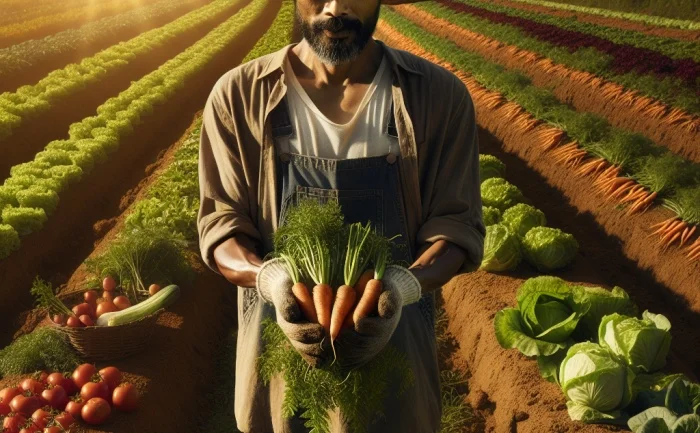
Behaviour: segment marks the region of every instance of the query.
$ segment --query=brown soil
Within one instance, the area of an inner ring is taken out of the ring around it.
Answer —
[[[46,76],[51,71],[63,68],[69,64],[79,62],[83,59],[120,42],[130,39],[142,33],[164,25],[197,8],[207,3],[209,0],[192,0],[167,14],[153,18],[146,23],[141,23],[137,26],[121,27],[116,31],[103,35],[101,39],[92,41],[89,45],[76,45],[73,51],[60,53],[46,52],[43,56],[41,61],[23,68],[20,72],[0,73],[0,92],[13,92],[21,86],[35,83]]]
[[[235,41],[216,58],[212,60],[168,106],[158,110],[148,121],[136,128],[134,134],[122,143],[119,151],[112,155],[109,164],[97,167],[78,184],[72,186],[61,198],[61,202],[43,229],[24,237],[21,249],[0,263],[0,279],[3,283],[0,294],[0,347],[8,344],[12,334],[19,325],[19,312],[31,308],[32,300],[29,291],[32,281],[37,274],[53,283],[54,287],[66,282],[70,273],[79,266],[92,249],[93,244],[97,238],[92,228],[94,223],[118,214],[123,195],[141,182],[145,168],[154,161],[159,152],[172,144],[191,123],[193,114],[202,108],[216,80],[242,60],[272,21],[279,8],[280,0],[275,0],[258,21],[251,24],[250,30]]]
[[[574,283],[611,287],[615,285],[623,287],[641,308],[664,314],[671,319],[675,330],[668,366],[669,371],[680,371],[696,378],[700,372],[700,354],[686,350],[700,344],[700,333],[694,332],[700,325],[700,298],[697,287],[700,276],[700,265],[686,263],[677,248],[658,254],[646,239],[644,228],[667,217],[662,210],[656,209],[623,221],[621,213],[611,206],[601,206],[601,200],[590,188],[589,181],[571,175],[570,170],[554,162],[550,156],[529,145],[538,129],[526,133],[518,132],[500,108],[488,109],[475,97],[479,130],[480,152],[494,154],[506,164],[508,179],[518,186],[531,201],[547,215],[549,225],[572,233],[580,242],[580,253],[572,265],[554,274]],[[470,373],[470,402],[486,420],[487,432],[541,432],[544,426],[555,432],[610,432],[607,426],[584,426],[570,421],[566,413],[563,396],[556,386],[541,379],[535,362],[527,360],[515,350],[503,350],[497,343],[493,330],[493,318],[497,311],[514,303],[516,290],[524,279],[539,275],[527,265],[522,265],[516,273],[501,275],[478,272],[459,276],[443,289],[446,310],[450,318],[449,330],[459,342],[458,355]],[[393,46],[412,52],[450,69],[450,65],[440,61],[391,29],[386,23],[380,21],[375,36]],[[473,96],[475,83],[461,75]]]
[[[687,113],[685,117],[691,124],[684,124],[681,120],[671,123],[668,119],[672,108],[652,99],[637,94],[633,91],[626,90],[620,85],[602,79],[593,74],[553,63],[549,58],[512,46],[473,32],[432,15],[412,5],[404,5],[393,8],[406,18],[437,35],[451,41],[466,51],[475,52],[489,60],[524,74],[537,86],[550,89],[557,98],[564,103],[570,104],[579,111],[595,113],[607,119],[613,126],[643,134],[655,142],[668,148],[673,152],[695,162],[700,164],[700,148],[697,144],[700,127],[700,119]]]
[[[132,81],[136,81],[151,72],[195,43],[251,1],[245,0],[236,7],[202,22],[192,29],[177,35],[166,44],[157,47],[146,55],[139,56],[123,67],[118,68],[98,82],[90,84],[54,105],[47,111],[36,117],[26,120],[7,138],[0,140],[0,179],[6,178],[12,166],[24,162],[29,161],[51,141],[65,138],[70,125],[87,117],[95,115],[96,109],[108,99],[117,95],[131,85]]]
[[[489,2],[516,9],[548,15],[561,18],[574,18],[580,22],[589,23],[602,26],[618,28],[626,30],[636,31],[648,35],[690,41],[700,41],[700,32],[695,30],[688,30],[658,26],[617,18],[606,17],[598,15],[564,10],[544,6],[534,5],[505,0],[489,0]]]

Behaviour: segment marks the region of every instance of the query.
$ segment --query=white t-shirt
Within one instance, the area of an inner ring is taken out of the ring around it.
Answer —
[[[350,159],[385,155],[390,152],[399,156],[398,141],[386,135],[392,100],[392,85],[391,72],[384,57],[375,76],[352,119],[343,125],[331,121],[318,109],[301,85],[294,73],[288,57],[283,65],[288,88],[286,95],[290,118],[295,134],[280,143],[280,152],[297,154],[328,159]]]

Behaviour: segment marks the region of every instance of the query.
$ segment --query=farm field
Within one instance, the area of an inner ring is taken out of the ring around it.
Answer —
[[[604,314],[617,313],[641,318],[645,309],[659,316],[643,316],[665,339],[652,372],[683,375],[691,384],[700,378],[700,347],[700,124],[700,20],[694,7],[669,0],[661,12],[652,5],[630,7],[631,1],[435,0],[382,7],[374,38],[442,66],[466,84],[474,104],[478,129],[483,216],[487,230],[485,258],[479,269],[456,276],[439,291],[436,330],[443,397],[442,433],[655,431],[632,428],[628,418],[647,409],[636,395],[652,391],[652,382],[635,381],[634,397],[601,410],[574,402],[575,393],[565,394],[562,364],[573,343],[606,345],[613,326],[597,328]],[[196,222],[200,197],[198,167],[202,110],[212,87],[227,70],[301,40],[292,0],[178,0],[143,2],[68,0],[64,2],[0,0],[0,179],[0,389],[14,387],[37,370],[67,372],[91,358],[81,351],[112,352],[94,363],[98,369],[114,365],[142,397],[134,413],[113,412],[105,425],[72,424],[71,433],[152,431],[185,432],[237,432],[233,407],[239,298],[232,285],[206,267],[201,260]],[[83,330],[118,331],[105,338],[54,324],[50,317],[87,301],[86,290],[96,290],[102,304],[116,295],[102,286],[107,275],[114,278],[124,302],[158,305],[140,320],[116,328],[95,326]],[[569,302],[549,326],[529,323],[543,310],[526,311],[524,286],[540,284],[544,275],[556,279],[559,292],[541,289],[542,309]],[[669,406],[677,416],[700,413],[700,386],[688,390],[689,413]],[[630,363],[630,377],[653,377]],[[6,418],[0,393],[0,432]],[[150,283],[158,283],[161,293],[149,296]],[[632,354],[613,356],[617,367]],[[113,354],[134,349],[135,354],[122,358]],[[608,385],[607,395],[624,389]]]

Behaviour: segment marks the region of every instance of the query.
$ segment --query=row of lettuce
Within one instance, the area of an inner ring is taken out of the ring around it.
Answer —
[[[89,20],[120,13],[137,7],[139,3],[114,0],[109,0],[97,3],[91,2],[78,5],[72,8],[56,10],[52,13],[45,14],[41,14],[32,18],[13,22],[0,25],[0,44],[6,45],[32,37],[50,32],[57,27],[79,26]]]
[[[550,0],[555,3],[561,3],[586,7],[601,8],[608,10],[619,11],[647,16],[651,19],[661,17],[665,17],[686,20],[693,20],[697,27],[698,18],[700,11],[696,3],[683,0],[568,0],[564,2],[560,0]]]
[[[183,14],[192,8],[194,0],[160,0],[153,3],[144,5],[133,10],[88,23],[78,28],[67,29],[41,39],[34,39],[0,49],[0,80],[11,75],[19,74],[44,61],[48,58],[71,55],[83,47],[94,47],[102,45],[102,41],[109,40],[124,29],[135,28],[142,28],[150,23],[163,17]]]
[[[164,47],[180,34],[192,30],[217,17],[223,17],[240,7],[245,0],[232,1],[226,0],[216,0],[211,3],[193,11],[164,26],[143,33],[129,41],[121,42],[75,64],[71,64],[62,69],[53,71],[35,84],[22,86],[12,93],[7,92],[0,95],[0,139],[6,138],[26,120],[46,112],[72,95],[90,85],[105,82],[113,75],[135,60],[149,55],[159,48]]]
[[[474,78],[484,88],[499,93],[509,100],[518,104],[533,118],[547,123],[563,131],[592,157],[599,158],[620,168],[620,176],[631,178],[645,188],[688,225],[700,225],[700,165],[684,159],[640,134],[613,127],[606,119],[590,113],[578,112],[557,98],[550,90],[533,85],[530,79],[520,73],[509,70],[475,53],[464,50],[454,44],[426,31],[408,18],[389,8],[383,11],[382,18],[427,51],[432,53]],[[432,4],[418,6],[443,17],[455,15]]]
[[[505,308],[497,313],[494,320],[495,331],[499,344],[506,349],[517,349],[526,356],[536,358],[542,378],[559,385],[567,400],[568,412],[572,420],[594,423],[625,424],[636,433],[684,433],[697,432],[700,427],[700,386],[681,374],[673,374],[663,371],[671,342],[671,323],[665,316],[645,311],[639,316],[637,307],[622,288],[616,286],[610,291],[600,287],[589,287],[571,284],[557,277],[546,275],[526,280],[518,289],[515,308]]]
[[[482,208],[483,221],[486,227],[486,234],[484,242],[484,255],[480,269],[490,272],[501,272],[514,270],[524,258],[526,262],[541,272],[545,272],[563,268],[574,260],[578,252],[579,244],[572,235],[556,228],[546,227],[547,221],[543,212],[529,204],[520,189],[505,179],[505,164],[493,155],[480,154],[479,161],[480,165]]]
[[[30,162],[12,167],[10,176],[0,188],[0,205],[2,220],[0,227],[0,257],[5,257],[20,247],[20,237],[41,229],[58,204],[60,195],[73,183],[78,182],[97,165],[105,163],[118,151],[121,142],[132,133],[135,126],[148,121],[148,117],[156,110],[167,103],[216,56],[222,52],[235,40],[264,12],[270,0],[253,0],[250,4],[231,17],[195,44],[166,63],[157,70],[136,81],[125,91],[107,101],[96,110],[98,114],[71,125],[68,139],[53,141]]]
[[[610,1],[604,0],[605,8],[590,6],[580,5],[573,2],[561,2],[542,0],[514,0],[520,3],[546,7],[558,10],[563,10],[599,16],[607,18],[614,18],[643,23],[653,26],[673,28],[688,30],[700,30],[700,22],[687,19],[687,15],[678,15],[681,19],[669,18],[652,13],[648,14],[612,9]],[[663,7],[658,12],[668,12],[668,7],[660,2],[650,2],[656,7]],[[631,8],[639,11],[639,8],[631,2],[628,2]],[[584,0],[584,3],[596,3],[590,1]],[[679,12],[676,8],[670,12]]]
[[[674,59],[658,64],[651,63],[652,56],[647,54],[641,55],[635,54],[639,48],[631,46],[620,45],[613,42],[592,41],[593,36],[573,33],[565,29],[559,29],[555,25],[532,22],[526,24],[525,18],[513,17],[497,12],[492,12],[484,7],[494,7],[477,1],[478,7],[455,1],[436,1],[416,3],[417,7],[472,31],[513,46],[530,51],[549,58],[554,62],[574,69],[588,72],[632,90],[692,114],[700,114],[700,104],[697,97],[697,88],[692,75],[685,72],[687,68],[679,66],[678,73],[685,77],[693,80],[690,84],[679,76],[674,76],[669,68],[662,77],[648,72],[673,63]],[[645,40],[648,35],[636,34],[635,39]],[[691,59],[694,65],[691,69],[697,70],[697,59]],[[678,51],[685,52],[685,46]]]

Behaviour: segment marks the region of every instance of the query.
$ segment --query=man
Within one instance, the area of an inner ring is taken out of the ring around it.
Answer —
[[[474,107],[465,85],[450,72],[412,54],[391,48],[372,38],[380,12],[381,0],[296,0],[296,13],[304,39],[279,51],[234,68],[217,82],[205,107],[202,129],[199,172],[201,205],[198,220],[202,258],[210,268],[238,287],[239,326],[236,361],[235,414],[238,428],[244,432],[307,432],[297,415],[288,420],[280,413],[285,387],[281,378],[264,387],[254,366],[262,348],[259,323],[268,316],[276,319],[296,348],[312,366],[329,356],[322,329],[284,310],[280,303],[293,302],[288,288],[256,287],[264,256],[272,250],[272,234],[284,219],[284,212],[301,197],[336,198],[340,203],[347,222],[370,220],[386,237],[398,234],[401,247],[393,258],[410,263],[409,276],[420,285],[417,301],[406,306],[406,289],[401,282],[386,283],[396,295],[386,302],[399,302],[399,322],[384,326],[392,318],[380,312],[376,327],[357,327],[341,335],[336,343],[347,348],[338,358],[351,358],[356,367],[366,362],[388,341],[406,353],[416,379],[414,386],[400,397],[390,396],[381,409],[385,416],[366,428],[373,432],[437,432],[441,415],[439,378],[433,324],[434,292],[458,272],[475,269],[482,260],[485,229],[482,221],[478,158],[478,146]],[[350,432],[337,411],[331,418],[332,432]],[[366,344],[376,350],[357,349]]]

